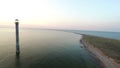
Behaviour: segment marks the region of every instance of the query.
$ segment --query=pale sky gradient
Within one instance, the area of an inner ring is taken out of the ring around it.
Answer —
[[[0,0],[0,27],[9,26],[14,26],[14,19],[18,18],[20,21],[21,27],[44,28],[48,28],[65,29],[69,29],[86,30],[94,30],[111,31],[120,31],[120,0]]]

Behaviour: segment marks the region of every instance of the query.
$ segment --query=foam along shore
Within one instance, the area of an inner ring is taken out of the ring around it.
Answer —
[[[94,36],[86,35],[82,35],[82,39],[80,41],[88,50],[90,52],[95,55],[96,59],[97,58],[104,64],[105,68],[120,68],[120,41],[118,40],[103,38]]]

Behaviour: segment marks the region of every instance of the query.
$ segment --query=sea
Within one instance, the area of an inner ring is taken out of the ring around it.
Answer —
[[[20,38],[20,54],[19,56],[17,55],[16,54],[15,29],[13,28],[0,28],[0,68],[103,68],[101,63],[100,63],[98,59],[95,58],[93,54],[91,54],[80,42],[81,37],[82,39],[82,32],[80,31],[60,31],[56,30],[38,29],[20,29],[20,34],[19,32]],[[83,30],[83,33],[95,35],[112,38],[115,39],[120,39],[119,32],[118,34],[110,32],[96,33],[98,32],[84,32]],[[80,33],[81,34],[76,34],[76,33]],[[116,36],[117,35],[119,36]]]
[[[101,31],[93,31],[79,30],[59,30],[57,31],[62,31],[69,32],[77,34],[83,34],[95,36],[107,38],[112,39],[120,40],[120,32],[115,32]]]

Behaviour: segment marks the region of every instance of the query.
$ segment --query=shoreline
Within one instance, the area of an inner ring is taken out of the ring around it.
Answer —
[[[120,64],[119,64],[116,62],[111,58],[104,54],[103,51],[102,51],[98,48],[88,43],[84,38],[84,35],[81,36],[83,37],[80,41],[80,43],[82,43],[87,50],[94,55],[94,57],[98,59],[98,61],[102,64],[104,68],[120,68]]]

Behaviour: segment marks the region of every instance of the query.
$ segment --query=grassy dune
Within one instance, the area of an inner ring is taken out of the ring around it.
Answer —
[[[85,40],[90,44],[98,48],[102,51],[103,51],[103,53],[107,55],[109,57],[113,58],[116,62],[120,63],[120,40],[117,40],[105,38],[93,36],[87,35],[83,35],[83,39]]]

